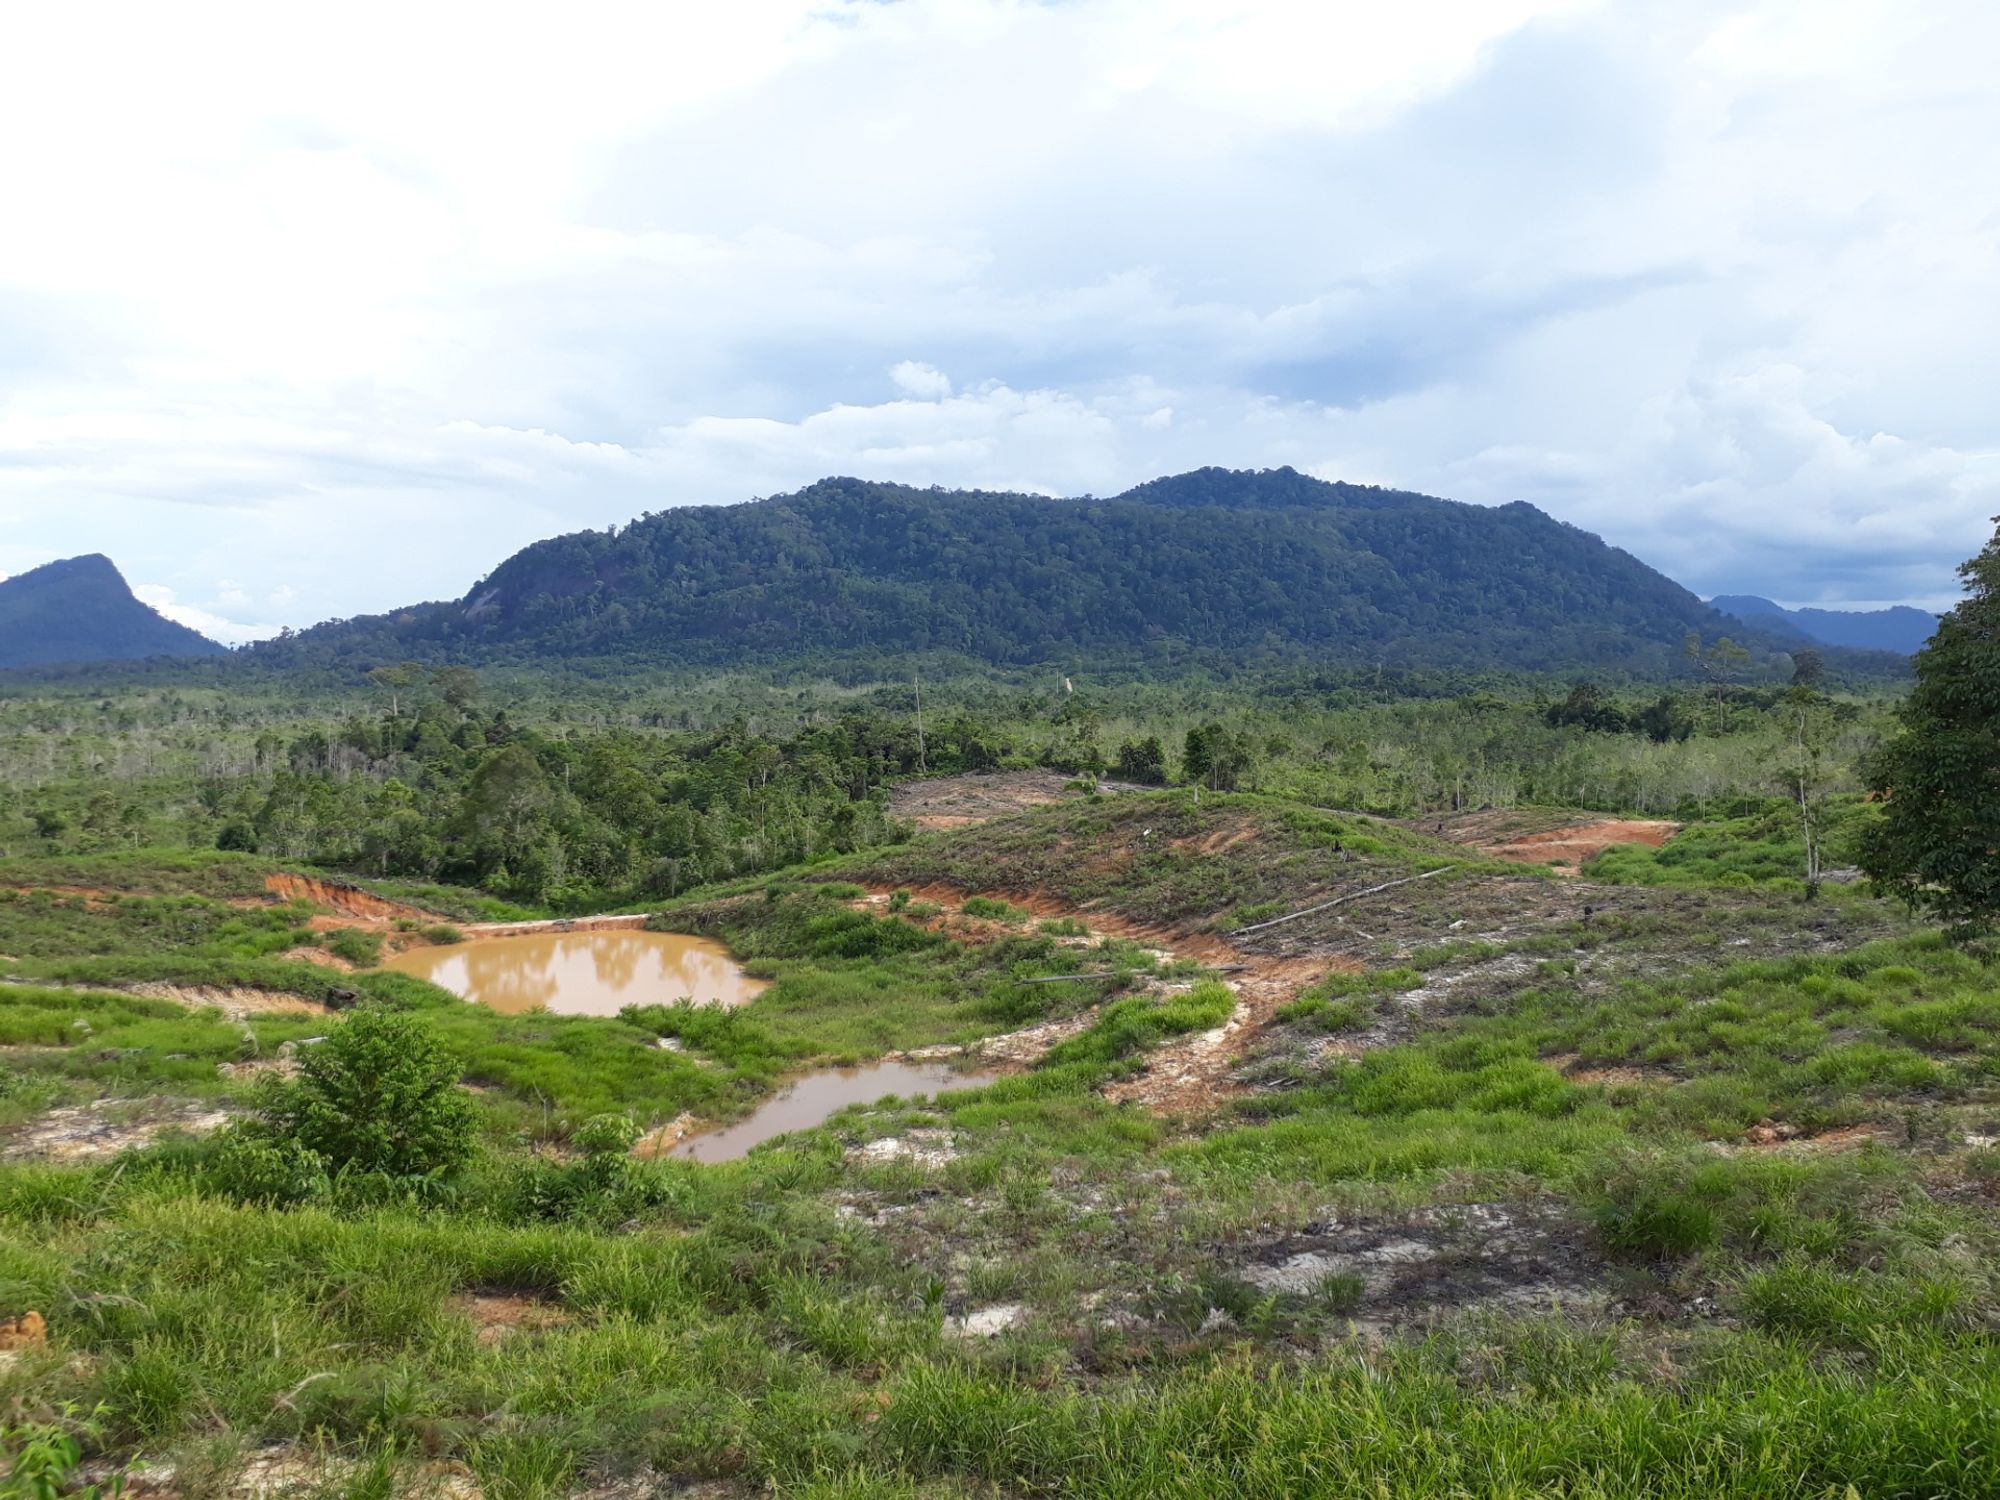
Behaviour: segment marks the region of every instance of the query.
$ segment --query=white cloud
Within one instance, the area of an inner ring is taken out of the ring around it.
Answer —
[[[940,400],[952,394],[952,382],[943,372],[928,364],[905,359],[891,368],[890,375],[895,386],[907,395],[920,400]]]
[[[190,604],[178,602],[173,589],[158,584],[137,584],[132,586],[133,595],[164,617],[227,645],[239,645],[249,641],[269,638],[279,633],[281,626],[244,624]]]
[[[740,500],[832,473],[1097,494],[1194,464],[1277,465],[1492,502],[1525,498],[1633,549],[1698,588],[1824,599],[1940,598],[1997,509],[1989,392],[2000,378],[2000,190],[1975,143],[2000,132],[2000,101],[1984,77],[2000,15],[1973,0],[1891,8],[1882,0],[1698,0],[1692,5],[1450,0],[1399,7],[1165,0],[909,0],[893,7],[775,0],[707,8],[588,4],[532,27],[472,6],[349,9],[335,25],[271,7],[36,9],[0,54],[0,130],[36,148],[0,155],[11,232],[0,238],[0,567],[96,550],[237,634],[460,593],[520,544],[675,503]]]

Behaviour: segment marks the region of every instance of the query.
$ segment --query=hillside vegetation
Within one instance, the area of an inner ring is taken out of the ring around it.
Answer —
[[[1272,660],[1553,669],[1615,668],[1657,675],[1674,663],[1689,631],[1714,638],[1733,628],[1683,588],[1626,554],[1523,503],[1488,509],[1397,491],[1322,482],[1286,469],[1248,473],[1211,469],[1153,482],[1111,499],[929,490],[843,478],[747,505],[669,509],[613,529],[541,541],[509,559],[460,601],[321,626],[251,653],[264,664],[362,666],[402,659],[618,658],[714,665],[935,653],[991,663],[1050,662],[1098,671],[1114,661]]]
[[[191,629],[167,619],[137,599],[110,559],[93,554],[55,562],[0,580],[0,669],[56,664],[175,657],[221,656],[226,649]]]

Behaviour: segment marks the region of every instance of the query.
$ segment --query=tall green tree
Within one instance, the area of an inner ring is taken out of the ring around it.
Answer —
[[[1880,885],[1948,921],[1984,926],[2000,911],[2000,531],[1983,550],[1959,569],[1968,593],[1914,660],[1915,684],[1900,714],[1900,731],[1869,763],[1870,786],[1887,800],[1883,816],[1864,836],[1860,866]]]

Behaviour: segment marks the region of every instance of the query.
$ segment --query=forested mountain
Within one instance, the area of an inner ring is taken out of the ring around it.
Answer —
[[[1710,601],[1711,607],[1752,625],[1776,632],[1788,627],[1818,644],[1857,649],[1890,651],[1910,656],[1924,645],[1937,628],[1938,618],[1927,611],[1905,606],[1873,611],[1848,611],[1811,608],[1788,609],[1759,596],[1719,596]]]
[[[1677,660],[1689,631],[1712,639],[1732,628],[1691,593],[1625,553],[1522,502],[1488,509],[1392,490],[1323,482],[1284,468],[1259,473],[1208,469],[1148,483],[1110,500],[922,489],[834,477],[790,495],[731,506],[674,508],[607,531],[564,535],[518,552],[460,601],[327,625],[255,648],[254,660],[362,665],[392,659],[491,661],[537,657],[615,657],[701,666],[942,652],[1000,664],[1311,658],[1339,663],[1653,671]]]
[[[50,563],[0,582],[0,668],[166,656],[212,656],[225,654],[225,648],[183,625],[168,620],[136,598],[113,563],[101,554],[91,554]]]

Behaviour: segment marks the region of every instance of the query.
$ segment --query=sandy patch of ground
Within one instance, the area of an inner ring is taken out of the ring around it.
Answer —
[[[891,794],[889,816],[927,831],[972,826],[1037,807],[1087,794],[1071,786],[1075,778],[1056,771],[1033,770],[963,774],[902,783]],[[1106,793],[1142,790],[1128,783],[1099,782],[1098,791]]]
[[[1581,1085],[1609,1085],[1626,1084],[1667,1086],[1679,1081],[1667,1070],[1626,1065],[1585,1065],[1579,1054],[1557,1054],[1542,1059],[1546,1064],[1560,1072],[1571,1082]]]
[[[1682,825],[1672,821],[1611,818],[1582,819],[1549,810],[1530,809],[1463,814],[1429,823],[1421,819],[1411,821],[1414,827],[1503,860],[1551,866],[1565,873],[1575,873],[1589,860],[1613,845],[1630,844],[1660,847],[1681,830]]]
[[[957,1159],[958,1153],[955,1140],[948,1131],[916,1129],[899,1136],[881,1138],[850,1149],[845,1154],[850,1163],[867,1165],[894,1162],[908,1162],[927,1168],[940,1168]]]
[[[647,913],[633,914],[613,914],[515,922],[498,922],[459,924],[459,930],[467,938],[513,935],[643,929],[650,918]]]
[[[887,1055],[889,1059],[919,1062],[964,1057],[984,1063],[1026,1067],[1038,1061],[1056,1045],[1087,1030],[1096,1018],[1096,1007],[1075,1015],[1045,1022],[1019,1030],[973,1041],[962,1046],[951,1044],[919,1048]]]
[[[212,1500],[314,1500],[323,1495],[345,1494],[363,1477],[361,1466],[349,1458],[296,1445],[253,1450],[219,1476],[213,1472],[183,1473],[174,1464],[137,1463],[122,1475],[122,1492],[134,1500],[178,1500],[185,1495],[200,1495]],[[400,1475],[394,1492],[398,1500],[481,1500],[480,1486],[469,1468],[457,1462],[432,1462]],[[91,1465],[82,1477],[109,1489],[116,1472],[106,1465]]]
[[[474,1291],[460,1294],[451,1299],[451,1307],[473,1323],[477,1343],[484,1347],[491,1347],[522,1333],[535,1333],[566,1325],[573,1321],[565,1309],[537,1297],[498,1291]]]
[[[232,1118],[231,1113],[206,1101],[158,1099],[140,1100],[101,1100],[89,1105],[51,1109],[13,1133],[0,1150],[0,1160],[90,1161],[106,1159],[132,1148],[146,1145],[170,1129],[199,1135],[219,1128]]]
[[[1816,1133],[1807,1133],[1789,1123],[1766,1120],[1750,1128],[1738,1143],[1717,1143],[1715,1149],[1727,1154],[1745,1151],[1808,1155],[1856,1150],[1874,1144],[1893,1146],[1903,1139],[1903,1131],[1897,1127],[1875,1122],[1866,1122]]]
[[[94,887],[70,885],[18,885],[9,883],[3,888],[26,895],[41,894],[70,899],[79,899],[94,907],[118,901],[122,898],[122,893]]]
[[[165,999],[192,1009],[218,1008],[230,1019],[239,1020],[255,1014],[300,1014],[325,1015],[330,1013],[327,1006],[295,993],[216,986],[186,986],[162,982],[146,982],[130,986],[129,992],[146,997]]]
[[[943,1331],[946,1337],[958,1339],[975,1339],[992,1338],[1019,1325],[1027,1316],[1027,1309],[1019,1304],[1000,1304],[974,1310],[962,1316],[945,1318]]]
[[[0,1322],[0,1352],[15,1352],[44,1346],[47,1341],[47,1324],[40,1311],[30,1310],[17,1317]]]

